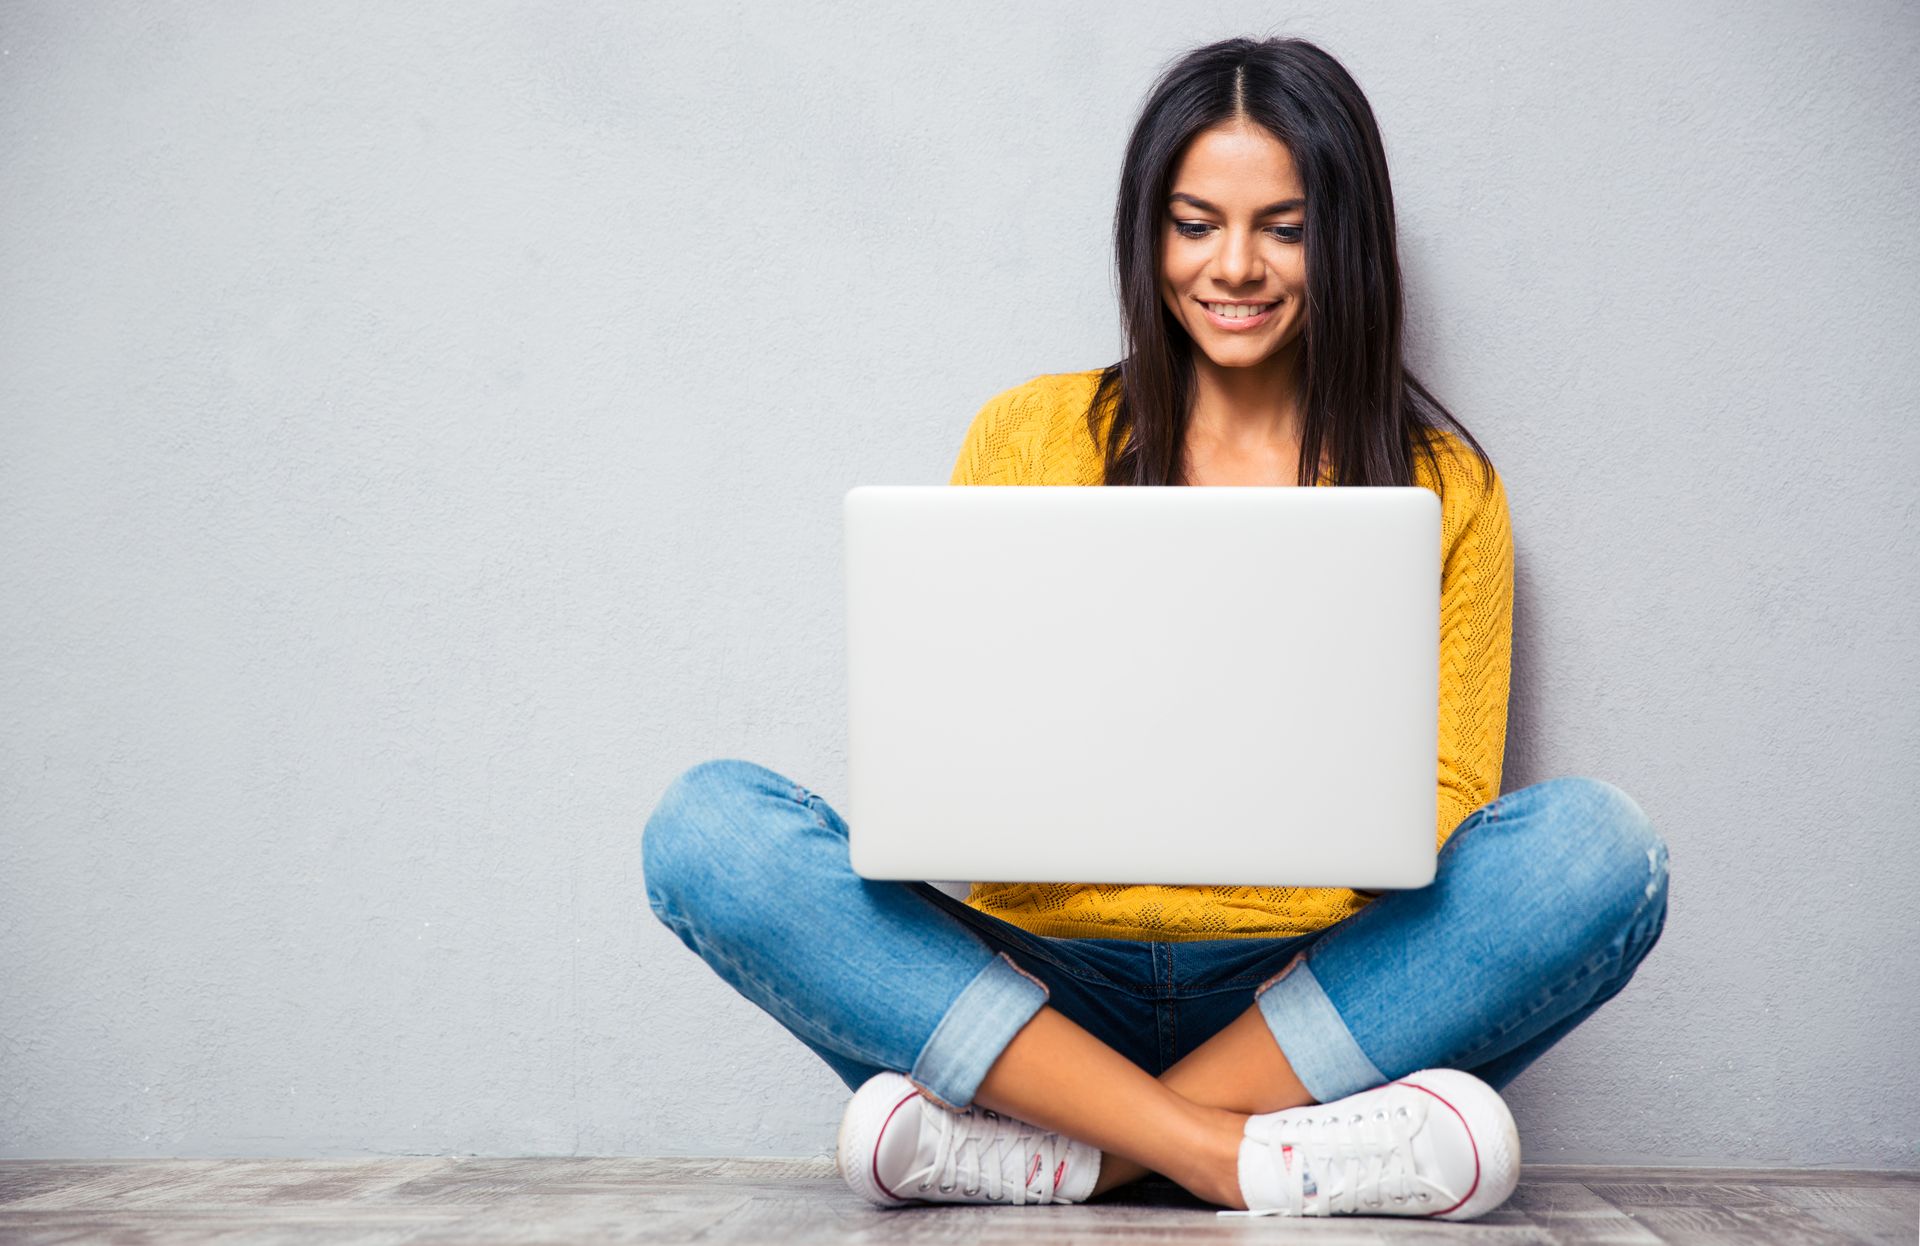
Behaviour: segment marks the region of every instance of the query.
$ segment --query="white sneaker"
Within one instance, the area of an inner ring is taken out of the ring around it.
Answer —
[[[898,1207],[912,1202],[1037,1204],[1081,1202],[1090,1195],[1098,1177],[1101,1153],[1095,1148],[979,1107],[958,1113],[935,1104],[902,1075],[886,1071],[868,1080],[853,1096],[842,1119],[837,1142],[835,1163],[853,1191],[881,1207]]]
[[[1510,1196],[1519,1177],[1520,1143],[1512,1115],[1495,1089],[1467,1072],[1450,1069],[1427,1069],[1339,1100],[1250,1117],[1245,1128],[1238,1163],[1240,1188],[1250,1210],[1220,1214],[1316,1216],[1335,1214],[1392,1215],[1467,1221],[1494,1209]]]

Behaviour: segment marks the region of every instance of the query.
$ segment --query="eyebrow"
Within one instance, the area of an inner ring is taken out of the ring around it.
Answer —
[[[1181,201],[1201,210],[1210,212],[1221,213],[1221,209],[1202,199],[1184,192],[1176,192],[1169,196],[1169,204],[1177,201]],[[1259,210],[1255,215],[1260,217],[1298,209],[1304,205],[1304,200],[1300,198],[1293,198],[1271,204]]]

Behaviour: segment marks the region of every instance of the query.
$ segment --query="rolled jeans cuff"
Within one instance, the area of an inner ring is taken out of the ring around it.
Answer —
[[[1298,1079],[1316,1101],[1324,1103],[1384,1084],[1386,1079],[1361,1048],[1311,970],[1304,952],[1256,991],[1256,1004]]]
[[[943,1105],[960,1111],[970,1105],[981,1081],[1015,1035],[1046,1003],[1050,993],[1044,983],[1023,969],[1004,953],[998,953],[956,997],[920,1051],[908,1076],[919,1089]]]

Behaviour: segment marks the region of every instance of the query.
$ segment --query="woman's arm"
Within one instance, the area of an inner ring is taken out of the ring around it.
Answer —
[[[1449,488],[1473,490],[1477,495],[1445,540],[1441,594],[1437,848],[1470,813],[1499,796],[1509,702],[1513,590],[1513,546],[1505,488],[1496,471],[1490,487],[1482,488],[1473,474],[1478,466],[1469,460],[1464,466],[1448,465],[1459,476],[1446,482]]]
[[[964,437],[951,473],[949,484],[953,486],[980,484],[986,469],[989,442],[993,437],[993,430],[998,421],[998,411],[1001,405],[1001,398],[997,396],[986,403],[974,417]]]
[[[1040,482],[1041,445],[1054,399],[1046,377],[1039,377],[997,394],[986,402],[973,419],[965,435],[950,476],[949,485],[1013,485]]]

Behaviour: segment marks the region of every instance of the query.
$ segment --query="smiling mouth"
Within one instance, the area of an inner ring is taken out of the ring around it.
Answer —
[[[1201,301],[1200,305],[1203,309],[1209,322],[1217,328],[1229,330],[1242,330],[1266,323],[1276,311],[1280,301],[1262,304],[1223,304]]]
[[[1254,304],[1213,302],[1201,300],[1201,305],[1208,310],[1225,317],[1256,315],[1260,314],[1276,306],[1278,301]]]

